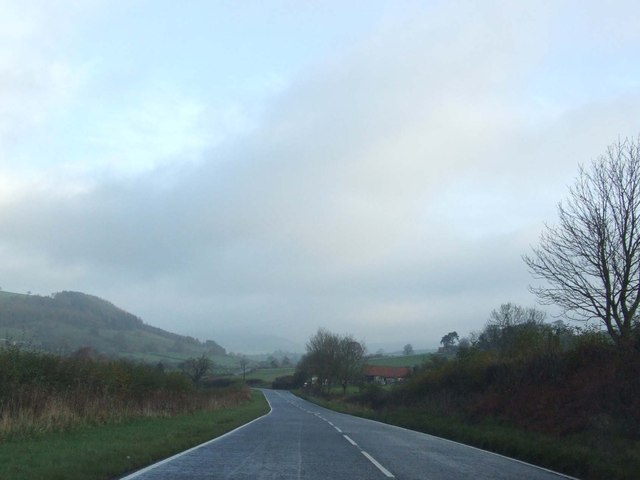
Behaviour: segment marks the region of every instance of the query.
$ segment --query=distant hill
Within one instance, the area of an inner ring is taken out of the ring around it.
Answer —
[[[139,318],[98,297],[77,292],[62,291],[48,297],[0,292],[0,341],[24,343],[44,350],[70,353],[84,347],[90,347],[100,354],[138,358],[150,361],[162,361],[169,364],[178,362],[186,358],[207,354],[211,357],[222,357],[226,355],[225,349],[212,340],[202,342],[197,339],[172,333],[146,324]]]

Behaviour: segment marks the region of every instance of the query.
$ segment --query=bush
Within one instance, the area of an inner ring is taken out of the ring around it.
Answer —
[[[293,375],[284,376],[278,377],[272,382],[272,388],[282,390],[290,390],[296,388],[294,377]]]
[[[177,372],[166,373],[150,365],[121,360],[91,358],[86,355],[63,357],[47,353],[28,351],[11,346],[0,349],[0,439],[68,429],[78,425],[112,423],[139,416],[166,416],[183,413],[221,408],[228,401],[239,402],[243,394],[229,391],[226,400],[216,392],[196,389],[186,376]]]
[[[381,385],[374,383],[370,384],[364,384],[360,389],[360,393],[351,396],[349,400],[372,408],[380,408],[387,404],[390,399],[390,395],[388,391],[384,389]]]

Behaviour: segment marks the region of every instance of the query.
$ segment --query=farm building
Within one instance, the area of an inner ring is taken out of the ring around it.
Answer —
[[[370,383],[379,383],[383,384],[394,383],[404,380],[411,374],[411,367],[397,367],[387,366],[365,365],[363,369],[363,373],[366,381]]]

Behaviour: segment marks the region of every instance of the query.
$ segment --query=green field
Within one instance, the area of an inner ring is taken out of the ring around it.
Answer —
[[[249,373],[249,372],[246,373],[246,377],[247,381],[254,379],[259,380],[265,384],[269,384],[275,380],[276,378],[289,375],[293,375],[295,372],[295,367],[284,367],[282,368],[259,369]]]
[[[428,353],[423,354],[419,354],[403,356],[374,358],[365,360],[365,363],[369,365],[387,366],[398,367],[404,367],[402,366],[411,367],[421,365],[430,358]]]

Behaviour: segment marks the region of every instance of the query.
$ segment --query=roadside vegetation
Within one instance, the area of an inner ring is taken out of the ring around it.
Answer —
[[[105,480],[119,477],[221,435],[267,413],[270,408],[261,393],[254,392],[249,400],[238,405],[210,411],[203,411],[166,417],[137,417],[121,423],[98,426],[86,426],[67,431],[4,441],[0,450],[0,479],[15,480]]]
[[[407,381],[392,385],[361,383],[358,391],[343,395],[340,389],[327,390],[309,382],[299,390],[300,394],[330,408],[452,439],[494,451],[583,478],[636,479],[640,465],[640,349],[621,352],[607,335],[595,330],[571,328],[561,322],[546,323],[540,310],[506,304],[493,311],[484,329],[448,348],[447,352],[432,355]]]
[[[27,350],[14,345],[5,345],[0,350],[0,478],[109,478],[202,442],[266,413],[268,407],[260,394],[253,394],[242,382],[229,379],[218,380],[189,376],[189,364],[184,371],[167,372],[155,366],[124,360],[92,357],[88,349],[66,356]]]

